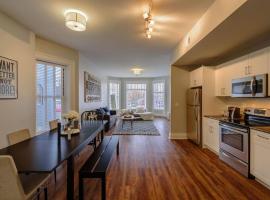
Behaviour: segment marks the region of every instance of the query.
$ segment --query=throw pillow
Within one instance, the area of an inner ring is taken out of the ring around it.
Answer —
[[[145,112],[145,108],[140,106],[141,107],[137,107],[136,109],[136,113],[144,113]]]
[[[107,113],[110,111],[107,106],[102,108],[104,109],[103,110]]]

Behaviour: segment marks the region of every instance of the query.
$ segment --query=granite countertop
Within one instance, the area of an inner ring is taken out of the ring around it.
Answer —
[[[205,115],[204,117],[216,120],[220,120],[218,121],[225,119],[226,119],[228,118],[222,115]]]
[[[259,126],[257,127],[250,127],[250,129],[251,129],[263,132],[270,134],[270,126]]]

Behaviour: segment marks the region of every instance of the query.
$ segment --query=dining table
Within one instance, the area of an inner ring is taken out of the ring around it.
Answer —
[[[104,130],[104,125],[107,121],[98,120],[92,121],[86,120],[81,122],[81,128],[79,133],[75,135],[72,135],[70,141],[67,136],[60,136],[57,130],[51,130],[39,135],[37,135],[21,142],[7,147],[0,150],[0,155],[8,155],[12,156],[17,167],[18,173],[50,173],[52,172],[65,161],[67,162],[67,187],[66,198],[70,200],[74,199],[74,156],[78,154],[82,149],[93,141],[94,141],[98,134]]]

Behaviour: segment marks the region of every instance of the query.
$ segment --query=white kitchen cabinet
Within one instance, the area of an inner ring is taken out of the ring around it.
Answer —
[[[232,72],[230,68],[228,67],[224,67],[217,69],[215,72],[215,96],[231,96],[231,78]]]
[[[249,54],[248,74],[250,76],[263,74],[267,74],[268,73],[269,59],[269,48],[265,48],[265,49],[260,50],[253,53]]]
[[[190,72],[190,87],[197,87],[202,86],[203,82],[203,67],[199,67],[201,68],[198,68]]]
[[[270,186],[270,170],[269,172],[270,166],[270,161],[269,157],[270,153],[270,134],[254,130],[251,130],[250,145],[250,170],[251,174],[261,181]]]
[[[265,48],[234,60],[224,65],[220,68],[216,69],[215,78],[215,95],[218,96],[231,96],[231,83],[232,79],[242,78],[245,77],[270,73],[270,55],[269,48]],[[269,82],[268,92],[270,95],[270,80]]]
[[[265,48],[249,54],[245,56],[239,58],[233,61],[231,65],[229,66],[234,73],[232,73],[232,79],[245,77],[257,75],[266,74],[268,73],[269,53],[268,54],[269,49],[267,48]]]
[[[219,151],[219,121],[217,120],[205,117],[203,119],[203,142],[204,146],[205,146],[216,153],[217,155]]]

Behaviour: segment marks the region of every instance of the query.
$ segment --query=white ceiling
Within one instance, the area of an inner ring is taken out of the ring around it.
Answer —
[[[180,39],[189,31],[196,21],[200,18],[213,2],[215,0],[153,0],[153,14],[156,22],[153,36],[151,40],[146,39],[144,33],[144,22],[142,17],[143,7],[147,1],[139,0],[22,0],[8,0],[4,1],[0,1],[0,10],[26,26],[38,35],[78,50],[96,65],[95,68],[105,75],[124,77],[132,76],[130,69],[133,66],[139,66],[145,69],[143,76],[148,77],[169,75],[170,55],[172,50]],[[89,18],[86,32],[75,32],[66,28],[64,24],[64,11],[69,8],[73,8],[81,10],[87,14]]]

